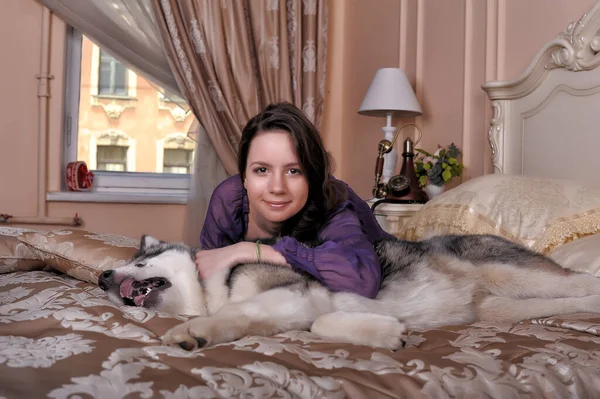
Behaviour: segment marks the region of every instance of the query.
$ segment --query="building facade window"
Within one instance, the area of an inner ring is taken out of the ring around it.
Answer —
[[[118,172],[132,172],[136,171],[136,141],[123,132],[114,129],[110,129],[106,131],[92,133],[89,141],[90,145],[89,152],[89,166],[91,170]]]
[[[96,147],[97,153],[96,157],[97,161],[96,169],[98,170],[122,172],[127,170],[127,152],[128,148],[123,146],[103,145],[99,145]]]
[[[125,96],[128,94],[127,79],[127,68],[121,63],[104,50],[99,49],[99,60],[98,85],[98,95],[108,95]]]
[[[157,141],[156,151],[157,165],[157,172],[162,173],[193,174],[193,169],[196,145],[194,141],[189,138],[185,133],[177,132],[168,135],[163,139]]]
[[[164,149],[163,168],[163,173],[191,174],[193,165],[193,150],[185,149],[181,149],[168,148]]]

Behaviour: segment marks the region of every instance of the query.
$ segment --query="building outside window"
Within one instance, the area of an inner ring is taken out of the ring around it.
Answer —
[[[127,170],[127,153],[128,147],[112,145],[99,145],[96,147],[97,153],[96,157],[97,161],[96,169],[98,170],[122,172]]]
[[[191,173],[193,164],[193,150],[183,149],[173,149],[167,148],[164,150],[163,167],[163,173],[170,173],[187,174]]]
[[[110,95],[125,96],[128,94],[127,85],[127,68],[121,63],[104,50],[99,49],[99,62],[98,85],[98,95]]]

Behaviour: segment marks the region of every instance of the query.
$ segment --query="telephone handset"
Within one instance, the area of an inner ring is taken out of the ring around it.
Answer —
[[[391,143],[388,139],[381,140],[378,146],[378,153],[375,170],[375,185],[373,188],[373,194],[375,198],[384,199],[374,204],[372,208],[380,202],[409,203],[425,203],[428,199],[427,194],[419,187],[413,163],[414,151],[414,146],[420,141],[422,134],[420,129],[415,123],[408,123],[398,128]],[[400,131],[407,126],[413,126],[419,131],[419,137],[415,144],[409,137],[404,141],[402,157],[403,161],[401,171],[399,175],[392,176],[387,183],[381,183],[384,161],[384,155],[391,151]]]
[[[403,191],[410,187],[410,179],[402,174],[396,175],[390,178],[387,184],[381,182],[381,178],[384,164],[384,155],[392,150],[388,140],[382,140],[379,144],[379,149],[375,171],[375,185],[373,189],[373,196],[377,198],[388,198],[397,196],[401,196]],[[389,144],[389,148],[387,148]]]

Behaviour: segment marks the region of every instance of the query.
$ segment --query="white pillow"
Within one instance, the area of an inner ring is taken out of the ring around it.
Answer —
[[[565,268],[576,271],[588,273],[594,276],[600,277],[600,234],[596,234],[589,236],[580,238],[560,246],[551,251],[548,256]]]

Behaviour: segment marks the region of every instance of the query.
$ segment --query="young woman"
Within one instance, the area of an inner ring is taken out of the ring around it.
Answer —
[[[330,176],[331,160],[325,149],[318,131],[301,110],[289,103],[279,103],[268,106],[249,121],[243,130],[238,155],[238,175],[234,175],[220,184],[212,195],[200,239],[203,250],[198,252],[196,262],[201,275],[205,278],[215,271],[245,262],[264,262],[287,265],[295,270],[310,274],[333,291],[348,291],[374,298],[379,288],[382,273],[372,244],[382,239],[395,239],[380,227],[367,204],[344,183]],[[279,238],[278,242],[271,246],[260,243],[261,239]],[[301,243],[317,243],[313,248]]]

